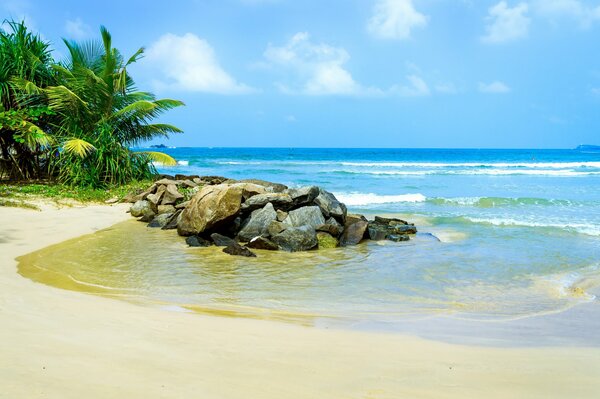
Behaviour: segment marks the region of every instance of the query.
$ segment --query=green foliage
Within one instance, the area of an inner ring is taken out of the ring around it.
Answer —
[[[65,185],[101,188],[149,178],[156,173],[152,161],[175,165],[175,160],[166,154],[154,152],[133,152],[129,148],[152,138],[182,132],[176,126],[151,122],[167,111],[183,105],[181,101],[169,99],[156,99],[154,94],[137,90],[127,68],[142,57],[144,50],[142,47],[125,61],[120,52],[112,46],[112,37],[105,27],[100,27],[101,40],[80,43],[64,40],[70,56],[68,62],[55,64],[49,56],[48,45],[27,31],[23,24],[10,23],[13,33],[4,33],[6,40],[0,39],[0,61],[6,60],[11,66],[9,73],[0,72],[0,98],[4,107],[0,111],[0,140],[12,142],[4,152],[4,160],[23,156],[14,149],[28,150],[43,160],[44,171]],[[19,170],[23,178],[28,177]]]

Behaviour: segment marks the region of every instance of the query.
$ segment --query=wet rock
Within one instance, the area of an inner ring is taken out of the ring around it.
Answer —
[[[344,228],[337,220],[332,217],[327,220],[325,224],[319,226],[315,229],[318,231],[326,232],[330,234],[335,237],[339,237],[342,233]]]
[[[164,213],[158,215],[154,217],[150,223],[149,222],[148,227],[155,228],[163,228],[168,222],[173,214],[171,213]]]
[[[134,203],[130,209],[130,212],[133,217],[139,217],[143,215],[146,210],[152,210],[150,204],[150,202],[146,200],[139,200]]]
[[[167,222],[162,228],[164,230],[169,230],[176,229],[179,222],[181,216],[182,210],[176,210]]]
[[[152,209],[147,209],[144,209],[140,219],[138,220],[147,223],[151,222],[154,218],[155,218],[156,214]]]
[[[264,194],[258,194],[251,197],[246,200],[242,206],[241,210],[247,211],[251,211],[260,208],[264,207],[267,203],[271,203],[277,208],[282,208],[286,209],[292,205],[292,199],[290,195],[283,193],[266,193]]]
[[[304,251],[315,248],[318,244],[316,232],[311,226],[302,226],[300,227],[291,227],[272,237],[272,241],[276,243],[283,250],[291,252]]]
[[[212,233],[210,237],[216,246],[221,246],[225,247],[228,246],[233,243],[237,241],[231,238],[218,233]]]
[[[401,234],[399,235],[408,234],[416,234],[417,232],[417,228],[413,225],[396,225],[391,227],[393,234]]]
[[[208,247],[212,245],[213,244],[209,241],[201,237],[197,236],[190,236],[186,238],[186,243],[191,247]]]
[[[172,205],[158,205],[157,208],[157,212],[159,215],[167,213],[172,214],[176,212],[176,208]]]
[[[334,217],[344,224],[347,213],[347,209],[345,205],[337,200],[335,196],[331,193],[327,191],[320,188],[319,191],[319,195],[315,198],[314,203],[319,206],[323,214],[327,218]]]
[[[247,242],[253,238],[268,233],[268,228],[271,222],[276,220],[277,214],[272,204],[268,203],[264,208],[253,211],[246,223],[239,232],[238,236],[240,241]]]
[[[407,235],[402,235],[392,234],[387,236],[387,240],[393,241],[396,242],[400,242],[409,241],[410,239],[411,238]]]
[[[347,246],[356,245],[361,242],[365,235],[368,226],[368,222],[363,220],[358,220],[345,227],[340,240],[340,246]]]
[[[328,233],[320,231],[317,234],[318,248],[321,249],[327,249],[334,248],[338,247],[339,243],[337,239]]]
[[[295,189],[289,189],[284,192],[289,194],[292,199],[293,207],[299,207],[303,205],[307,205],[312,203],[316,198],[319,194],[319,187],[315,186],[306,186]]]
[[[387,236],[391,233],[388,227],[388,226],[381,225],[373,223],[369,223],[368,226],[368,230],[369,238],[372,240],[378,241],[385,240]]]
[[[191,235],[201,233],[232,221],[236,218],[241,206],[242,194],[242,188],[223,184],[217,185],[205,186],[191,199],[190,204],[183,210],[181,221],[178,226],[178,233],[181,235]]]
[[[178,190],[176,185],[172,184],[168,184],[170,185],[167,185],[161,202],[162,205],[167,205],[174,204],[179,200],[183,199],[185,197]]]
[[[278,250],[279,248],[277,244],[267,238],[266,238],[262,236],[257,236],[250,240],[247,245],[248,248],[266,250]]]
[[[325,219],[322,214],[320,208],[317,206],[306,206],[289,212],[287,218],[282,222],[286,225],[292,227],[309,226],[315,229],[325,223]]]
[[[272,237],[280,233],[285,230],[287,226],[282,223],[283,222],[276,221],[272,221],[269,225],[267,229],[267,231],[268,235]]]
[[[365,216],[358,214],[347,214],[345,223],[344,224],[345,228],[346,227],[359,221],[369,222],[368,221]]]
[[[246,247],[242,246],[238,243],[234,241],[235,242],[233,242],[223,249],[223,252],[231,255],[237,256],[252,257],[256,257],[256,255]]]
[[[374,223],[388,225],[392,226],[393,225],[399,225],[397,224],[405,225],[409,225],[409,223],[408,222],[401,219],[393,218],[388,218],[377,216],[375,216],[375,218]]]

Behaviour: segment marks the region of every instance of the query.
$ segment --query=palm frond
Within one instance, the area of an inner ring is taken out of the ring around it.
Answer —
[[[93,145],[86,141],[81,139],[69,139],[63,143],[63,150],[70,154],[74,154],[82,158],[83,158],[96,149]]]
[[[177,161],[172,157],[166,154],[161,152],[147,151],[142,151],[144,152],[139,152],[147,156],[150,160],[154,162],[159,163],[165,166],[173,166],[177,165]]]

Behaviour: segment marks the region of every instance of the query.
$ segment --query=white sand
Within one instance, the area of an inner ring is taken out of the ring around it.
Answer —
[[[107,227],[128,217],[123,206],[91,206],[80,208],[46,209],[42,212],[0,207],[0,398],[15,399],[48,398],[203,398],[278,398],[596,398],[600,397],[600,350],[587,348],[510,349],[469,347],[428,341],[400,335],[326,330],[262,321],[214,317],[164,311],[100,297],[62,290],[34,283],[17,274],[15,257],[70,238]]]

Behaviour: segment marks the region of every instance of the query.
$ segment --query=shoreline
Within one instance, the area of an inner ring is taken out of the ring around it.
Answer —
[[[442,343],[399,334],[309,328],[275,322],[171,312],[101,297],[63,290],[36,283],[17,275],[15,258],[52,244],[105,228],[129,217],[124,206],[93,205],[60,209],[44,206],[42,212],[0,207],[4,228],[0,235],[0,326],[0,384],[3,388],[0,398],[31,397],[59,398],[154,397],[190,397],[199,393],[208,398],[262,397],[389,398],[408,396],[428,398],[509,397],[595,397],[600,385],[600,349],[580,347],[528,348],[487,348]]]

